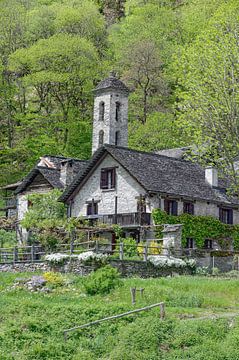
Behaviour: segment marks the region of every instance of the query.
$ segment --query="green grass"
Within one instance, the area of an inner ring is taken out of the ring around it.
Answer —
[[[52,294],[33,293],[23,290],[16,290],[10,289],[16,278],[29,276],[29,274],[0,274],[0,360],[42,359],[51,360],[63,359],[84,360],[92,359],[111,360],[128,360],[140,359],[144,360],[173,359],[215,360],[219,359],[238,360],[239,323],[238,319],[200,320],[191,320],[187,318],[207,315],[224,312],[239,312],[239,281],[209,278],[191,277],[164,278],[158,279],[125,279],[123,286],[105,296],[85,296],[81,277],[67,275],[72,284],[56,289]],[[162,322],[159,318],[159,309],[155,309],[110,322],[106,322],[77,332],[71,333],[67,342],[64,342],[62,331],[66,328],[158,302],[165,301],[166,305],[166,320]],[[145,287],[145,295],[142,299],[137,294],[137,302],[135,306],[131,305],[130,286]]]

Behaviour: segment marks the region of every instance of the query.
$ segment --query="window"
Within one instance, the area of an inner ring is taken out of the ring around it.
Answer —
[[[219,220],[224,223],[227,224],[233,224],[233,210],[231,209],[223,208],[219,208]]]
[[[104,143],[104,132],[105,131],[101,130],[99,132],[99,146],[102,146]]]
[[[115,119],[116,121],[120,120],[120,112],[121,104],[118,102],[116,102],[116,106]]]
[[[167,214],[172,215],[177,215],[178,213],[178,205],[177,201],[173,200],[171,200],[165,199],[164,202],[164,209],[166,213],[167,211]]]
[[[88,204],[87,205],[87,215],[94,215],[98,214],[98,203],[97,203],[93,201]]]
[[[120,133],[121,132],[117,131],[115,133],[115,145],[119,145],[119,139]]]
[[[213,241],[209,239],[206,239],[204,242],[204,248],[209,249],[213,249]]]
[[[190,202],[184,202],[183,205],[183,212],[189,214],[194,215],[194,204]]]
[[[101,171],[100,188],[103,189],[114,189],[115,187],[116,173],[116,169],[114,168],[105,168],[107,169],[102,169]]]
[[[104,102],[100,102],[99,107],[99,121],[104,121],[105,108],[105,104]]]
[[[186,248],[191,249],[195,248],[194,247],[194,239],[192,238],[187,238],[186,241]]]

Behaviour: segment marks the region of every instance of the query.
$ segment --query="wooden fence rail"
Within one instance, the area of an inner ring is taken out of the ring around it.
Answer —
[[[87,327],[101,323],[105,321],[113,320],[136,313],[149,310],[156,307],[160,307],[160,318],[162,321],[165,317],[165,309],[164,304],[163,302],[159,302],[161,303],[154,304],[138,309],[133,310],[123,313],[115,315],[101,319],[97,320],[81,325],[70,328],[63,331],[63,333],[65,341],[67,340],[67,334],[76,330],[82,329]]]

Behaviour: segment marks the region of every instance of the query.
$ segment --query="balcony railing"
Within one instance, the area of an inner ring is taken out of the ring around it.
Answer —
[[[151,221],[151,214],[149,213],[123,213],[119,214],[115,214],[95,215],[90,215],[86,218],[93,221],[97,221],[106,224],[110,225],[117,224],[121,226],[133,226],[146,225],[150,225]]]

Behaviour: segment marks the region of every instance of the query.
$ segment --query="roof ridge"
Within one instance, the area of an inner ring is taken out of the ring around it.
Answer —
[[[60,155],[51,155],[47,154],[42,156],[43,157],[52,157],[60,159],[66,159],[80,161],[90,161],[86,159],[81,159],[72,157],[68,157]]]
[[[188,163],[192,164],[193,165],[199,165],[196,163],[194,163],[191,161],[183,159],[180,159],[168,156],[155,153],[151,152],[144,151],[121,146],[117,146],[109,144],[105,144],[103,145],[106,149],[109,148],[113,148],[127,150],[133,152],[144,154],[161,158],[165,158],[179,162]]]

